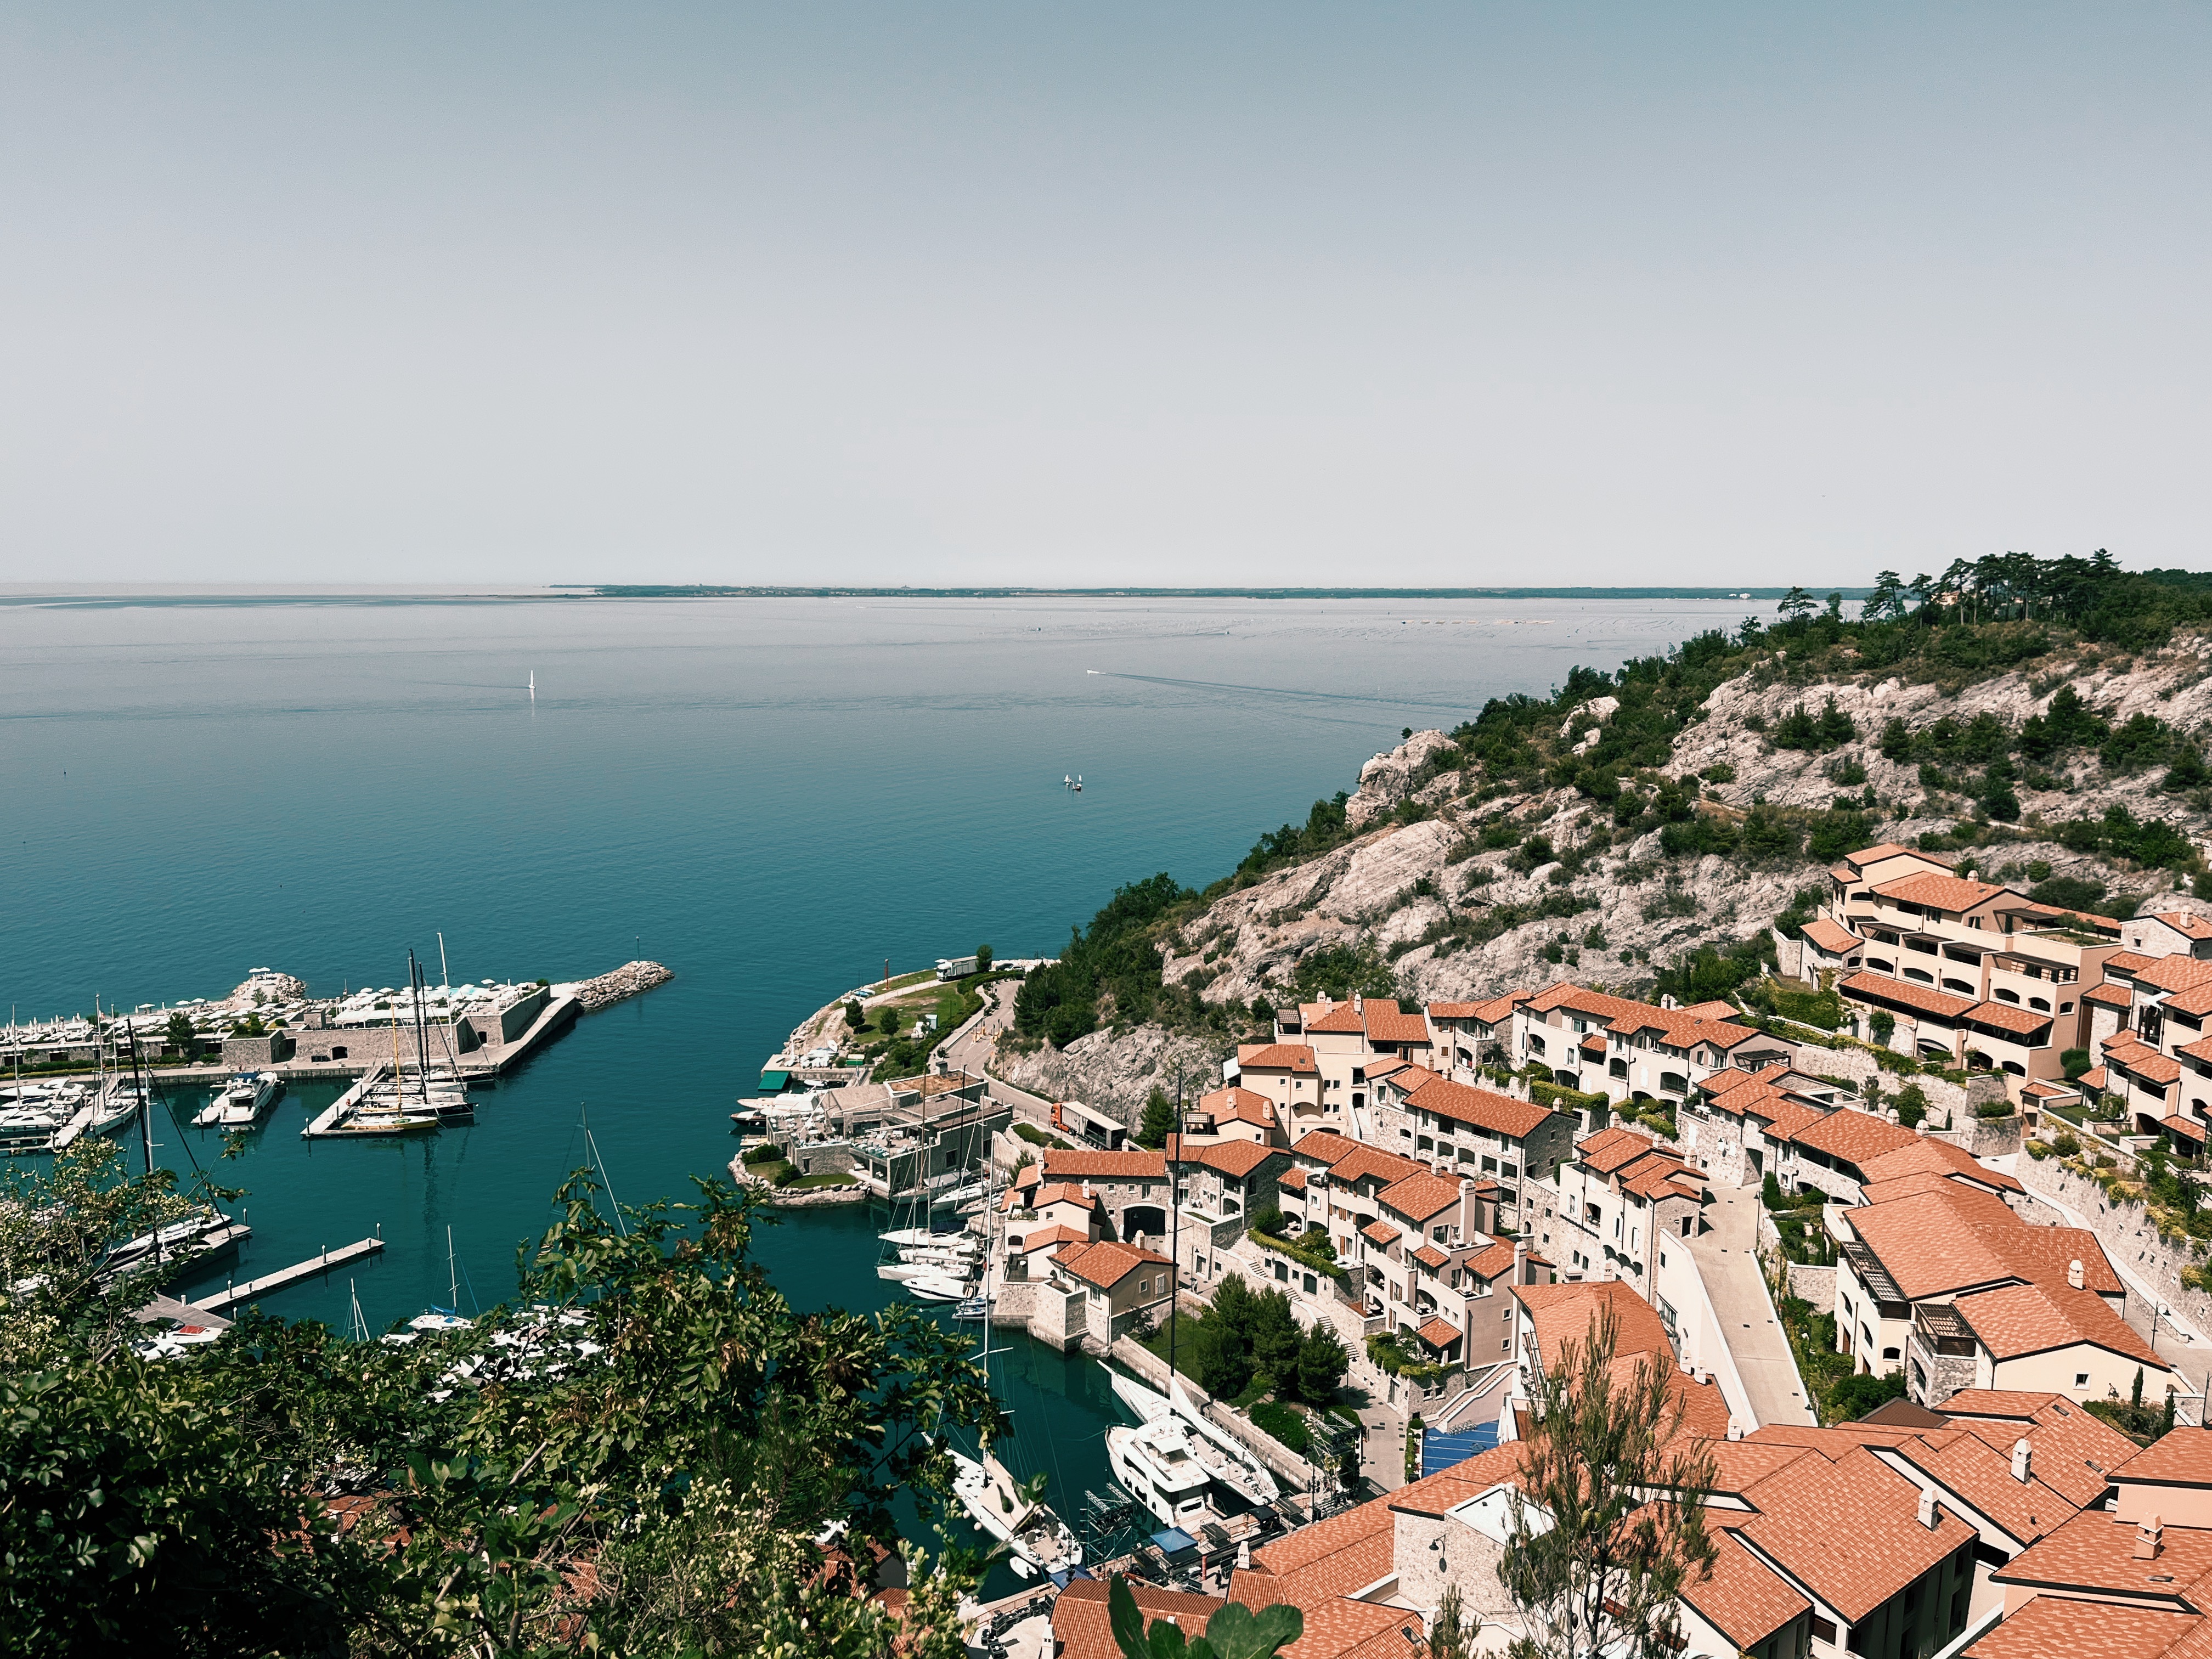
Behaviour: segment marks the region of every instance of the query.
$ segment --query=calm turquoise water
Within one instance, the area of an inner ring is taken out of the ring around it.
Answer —
[[[243,1188],[254,1234],[234,1272],[248,1278],[380,1229],[388,1251],[348,1273],[271,1295],[270,1311],[348,1323],[349,1280],[373,1328],[447,1298],[447,1229],[482,1301],[507,1293],[518,1242],[543,1226],[562,1176],[582,1164],[585,1109],[619,1199],[680,1195],[730,1158],[727,1113],[793,1024],[842,988],[990,942],[1002,956],[1052,952],[1119,883],[1164,869],[1196,885],[1228,870],[1263,828],[1298,817],[1407,726],[1451,725],[1496,694],[1549,688],[1577,661],[1606,665],[1738,617],[1745,606],[1674,602],[830,601],[292,601],[0,602],[0,1003],[32,1017],[225,993],[256,965],[296,973],[317,990],[402,982],[410,945],[435,968],[441,930],[453,978],[585,977],[641,953],[676,969],[673,984],[590,1018],[480,1099],[477,1125],[411,1143],[330,1146],[296,1134],[335,1089],[298,1088],[223,1180]],[[872,1227],[853,1212],[799,1217],[765,1235],[762,1251],[796,1303],[878,1307]],[[1094,1369],[1027,1350],[1029,1410],[1068,1459],[1092,1458],[1105,1398]],[[167,1129],[158,1155],[179,1168],[215,1157],[214,1142]]]

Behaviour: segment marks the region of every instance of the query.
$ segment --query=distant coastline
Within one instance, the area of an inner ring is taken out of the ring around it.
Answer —
[[[1119,598],[1291,599],[1780,599],[1792,590],[1786,586],[1261,587],[1258,586],[1156,587],[1131,586],[1101,587],[941,586],[767,586],[622,584],[582,587],[576,591],[599,598],[950,598],[953,599]],[[1838,588],[1821,587],[1820,592],[1839,592],[1845,599],[1863,599],[1871,589],[1847,586]]]

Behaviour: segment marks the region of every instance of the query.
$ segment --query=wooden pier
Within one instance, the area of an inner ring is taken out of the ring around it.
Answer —
[[[381,1061],[374,1066],[330,1106],[301,1131],[302,1138],[315,1138],[331,1133],[352,1114],[370,1090],[381,1080],[386,1068]]]
[[[300,1281],[344,1264],[380,1253],[385,1247],[380,1237],[365,1239],[333,1249],[327,1248],[317,1257],[241,1285],[232,1285],[222,1292],[200,1299],[188,1305],[199,1312],[213,1312],[237,1306],[265,1293]]]

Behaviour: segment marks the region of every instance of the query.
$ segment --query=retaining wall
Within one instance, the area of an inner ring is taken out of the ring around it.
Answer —
[[[2073,1171],[2055,1157],[2045,1161],[2021,1158],[2014,1171],[2031,1192],[2057,1200],[2075,1212],[2117,1265],[2123,1266],[2152,1286],[2169,1305],[2203,1328],[2212,1327],[2212,1295],[2182,1285],[2180,1271],[2198,1261],[2189,1242],[2161,1242],[2147,1210],[2140,1206],[2112,1203],[2093,1179]]]

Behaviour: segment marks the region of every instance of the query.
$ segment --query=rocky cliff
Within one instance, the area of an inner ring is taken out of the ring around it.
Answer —
[[[1415,1001],[1472,1000],[1565,977],[1648,995],[1660,967],[1705,944],[1726,945],[1766,930],[1843,849],[1886,840],[1926,845],[1984,878],[2028,885],[2072,877],[2108,911],[2139,903],[2212,912],[2188,894],[2212,824],[2212,779],[2197,783],[2197,744],[2212,723],[2212,639],[2190,632],[2140,655],[2084,646],[2044,651],[2014,670],[1950,676],[1853,671],[1849,650],[1827,652],[1811,672],[1778,649],[1710,689],[1644,763],[1577,772],[1577,757],[1598,753],[1623,699],[1595,690],[1555,699],[1516,779],[1493,776],[1470,729],[1421,732],[1367,763],[1342,814],[1345,840],[1316,856],[1218,884],[1204,905],[1162,931],[1163,979],[1218,1008],[1298,996],[1303,964],[1340,945]],[[995,1069],[1025,1088],[1133,1115],[1156,1083],[1173,1088],[1177,1067],[1211,1087],[1240,1032],[1136,1025],[1021,1054],[1003,1048]]]

